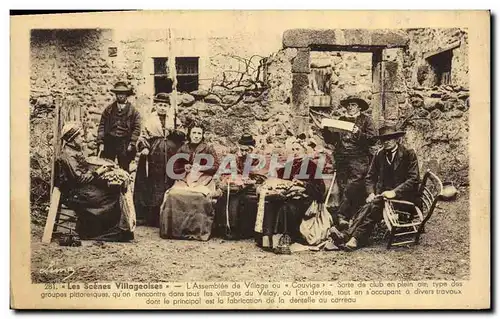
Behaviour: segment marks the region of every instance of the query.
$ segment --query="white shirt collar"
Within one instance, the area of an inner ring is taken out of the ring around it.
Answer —
[[[395,156],[395,155],[398,149],[398,145],[396,145],[396,147],[394,149],[390,150],[391,156],[390,160],[388,156],[387,155],[387,151],[386,154],[386,159],[390,165],[394,160]]]

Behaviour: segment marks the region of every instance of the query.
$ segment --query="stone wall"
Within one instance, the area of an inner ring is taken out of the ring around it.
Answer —
[[[311,71],[310,78],[317,77],[316,82],[320,87],[322,79],[325,83],[326,87],[318,88],[331,98],[330,103],[333,107],[338,107],[340,100],[350,95],[355,95],[371,101],[372,91],[372,53],[368,52],[350,52],[330,51],[326,52],[316,51],[311,51]],[[322,95],[314,90],[311,90],[310,95]]]
[[[396,44],[396,48],[384,50],[384,55],[378,57],[385,63],[386,81],[384,87],[388,101],[384,116],[405,124],[408,130],[406,142],[417,150],[424,168],[430,165],[429,161],[439,168],[443,179],[465,184],[468,179],[468,41],[466,31],[458,29],[413,29],[405,31],[389,32],[358,30],[344,30],[313,32],[306,30],[292,30],[283,34],[284,49],[266,53],[253,43],[250,34],[223,36],[210,34],[201,38],[187,33],[169,34],[167,30],[120,31],[116,30],[37,30],[32,33],[31,50],[31,125],[32,167],[47,167],[51,157],[53,111],[57,100],[64,107],[71,105],[83,120],[88,153],[95,151],[95,137],[101,112],[113,99],[110,89],[117,80],[124,80],[134,87],[135,94],[130,100],[145,114],[154,107],[158,109],[168,108],[167,104],[153,102],[153,57],[169,56],[168,37],[175,38],[172,54],[176,56],[199,56],[200,90],[191,94],[179,94],[179,121],[184,124],[195,118],[203,119],[208,128],[208,140],[217,145],[221,153],[232,149],[243,132],[248,132],[256,136],[259,149],[264,153],[283,151],[287,138],[301,132],[313,151],[322,147],[322,141],[308,107],[311,91],[310,78],[315,69],[332,68],[329,93],[334,109],[326,113],[337,118],[343,113],[337,102],[346,95],[358,94],[370,101],[373,108],[381,100],[381,88],[377,87],[380,64],[373,66],[374,52],[346,52],[350,45],[365,46],[374,45],[379,46],[389,40]],[[434,87],[425,64],[427,55],[453,47],[453,55],[450,86]],[[316,52],[308,47],[312,42],[332,47],[332,52]],[[117,55],[110,58],[108,49],[117,48]],[[48,172],[42,172],[42,181]]]
[[[33,32],[31,50],[31,103],[33,108],[43,108],[47,104],[49,110],[54,108],[56,98],[61,98],[61,104],[75,104],[81,109],[86,141],[92,151],[95,147],[95,137],[100,116],[103,110],[114,98],[110,90],[115,82],[123,80],[129,83],[134,89],[135,94],[129,99],[143,113],[148,113],[154,106],[154,96],[153,57],[167,57],[170,53],[175,56],[199,56],[199,86],[201,92],[206,91],[211,94],[206,100],[221,106],[223,110],[243,99],[244,91],[256,91],[262,93],[264,70],[261,64],[264,56],[251,50],[252,45],[244,34],[230,38],[213,36],[195,37],[187,33],[177,32],[169,35],[168,30],[150,30],[144,29],[135,31],[105,30],[38,30]],[[184,102],[191,104],[191,98],[187,97],[187,101],[180,95],[177,103],[182,107]],[[245,101],[248,105],[257,93],[245,95]],[[111,48],[116,48],[116,56],[110,57],[107,51]],[[167,41],[171,35],[173,39],[171,48]]]
[[[179,118],[181,122],[186,123],[195,118],[202,119],[209,130],[207,139],[214,144],[221,154],[236,149],[238,139],[244,133],[250,133],[255,137],[258,150],[263,153],[284,152],[285,143],[286,139],[293,135],[293,127],[290,116],[291,112],[290,107],[292,81],[291,64],[296,55],[296,49],[285,49],[272,54],[263,61],[262,77],[265,81],[258,80],[258,85],[245,88],[238,86],[231,89],[225,88],[214,84],[212,92],[202,90],[192,93],[196,100],[192,106],[180,106],[179,111]],[[249,77],[248,80],[257,81]]]
[[[84,137],[90,149],[95,149],[95,139],[101,112],[115,98],[110,89],[115,82],[122,80],[129,82],[134,88],[140,87],[144,81],[141,68],[135,61],[141,58],[134,45],[128,46],[125,52],[127,57],[123,62],[114,60],[107,57],[107,48],[112,42],[112,32],[108,30],[70,30],[46,31],[36,31],[32,32],[31,51],[31,88],[30,103],[33,110],[38,113],[41,108],[54,109],[57,100],[61,108],[66,108],[70,105],[75,106],[81,117],[85,133]],[[144,94],[136,94],[130,100],[137,105]],[[53,118],[53,112],[46,114]],[[31,128],[37,130],[36,125]]]
[[[425,58],[430,55],[437,53],[448,48],[452,48],[453,55],[452,59],[451,82],[454,85],[459,85],[467,88],[469,83],[468,68],[468,35],[466,30],[456,28],[440,29],[423,28],[419,29],[408,29],[407,32],[410,39],[406,52],[405,61],[405,77],[410,86],[433,86],[431,72],[429,65]]]
[[[404,57],[404,71],[407,89],[407,100],[401,108],[400,120],[411,119],[407,121],[408,125],[407,143],[416,149],[419,156],[423,159],[421,165],[423,169],[428,167],[437,171],[445,181],[452,181],[457,184],[468,184],[469,158],[468,154],[469,132],[469,116],[468,39],[466,30],[456,29],[413,29],[408,31],[410,41]],[[431,77],[419,76],[419,71],[426,65],[425,56],[449,47],[454,47],[459,43],[461,44],[453,50],[453,54],[450,85],[433,86]]]
[[[292,85],[292,92],[299,99],[292,99],[292,113],[299,113],[311,106],[301,98],[306,89],[305,83],[299,81],[304,72],[314,77],[315,69],[324,68],[328,65],[343,65],[340,58],[332,52],[315,53],[314,49],[328,50],[357,51],[346,56],[360,57],[359,51],[371,51],[372,61],[371,91],[362,89],[363,86],[369,87],[369,82],[360,76],[365,70],[367,63],[354,63],[345,65],[347,77],[352,76],[352,82],[347,81],[341,86],[331,86],[330,90],[341,96],[349,93],[349,87],[355,88],[354,93],[371,94],[371,111],[377,127],[385,123],[401,125],[409,131],[405,142],[411,147],[415,148],[419,156],[422,170],[429,167],[438,172],[444,181],[453,181],[458,184],[468,183],[468,112],[469,108],[468,91],[468,40],[466,30],[456,29],[417,29],[384,31],[376,30],[321,30],[299,29],[289,30],[284,33],[283,40],[284,47],[298,49],[298,54],[292,65],[293,78]],[[445,51],[451,58],[450,83],[437,86],[437,68],[428,58]],[[341,109],[334,110],[339,97],[335,97],[331,103],[334,109],[323,114],[329,116],[341,116]],[[332,63],[328,63],[329,55],[335,57]],[[310,68],[306,68],[305,63],[309,59],[311,63]],[[310,108],[310,113],[322,113]]]

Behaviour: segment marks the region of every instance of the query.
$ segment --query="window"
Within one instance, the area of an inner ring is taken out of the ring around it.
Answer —
[[[177,77],[177,91],[182,92],[191,92],[198,89],[199,74],[198,71],[198,57],[176,57],[175,61]],[[168,64],[168,58],[164,57],[153,57],[154,69],[154,77],[155,95],[159,93],[171,93],[173,84],[172,75],[169,71]]]
[[[169,76],[168,63],[168,58],[153,58],[154,68],[154,77],[155,95],[159,93],[172,93],[172,80]]]
[[[428,57],[427,60],[432,69],[434,73],[434,85],[447,85],[451,84],[451,70],[453,53],[452,50],[447,50],[442,52]]]
[[[199,74],[198,73],[198,57],[177,57],[176,60],[177,82],[177,90],[180,92],[190,92],[194,91],[198,89]]]

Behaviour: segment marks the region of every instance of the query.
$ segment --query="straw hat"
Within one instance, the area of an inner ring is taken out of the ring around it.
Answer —
[[[67,122],[64,126],[61,133],[61,139],[62,139],[68,143],[72,141],[80,134],[82,129],[80,123],[76,122]]]

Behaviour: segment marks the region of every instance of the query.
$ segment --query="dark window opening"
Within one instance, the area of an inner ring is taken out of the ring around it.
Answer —
[[[172,79],[166,77],[158,76],[160,77],[155,76],[154,82],[155,90],[155,95],[159,93],[171,93],[172,91],[172,87],[173,83]]]
[[[177,57],[175,61],[177,77],[177,91],[182,92],[191,92],[197,90],[199,86],[199,71],[198,67],[199,57]],[[171,75],[168,68],[168,58],[164,57],[153,58],[154,68],[154,77],[155,95],[159,93],[171,93],[173,89],[172,73]]]
[[[427,58],[427,60],[431,67],[435,75],[434,80],[434,85],[447,85],[451,84],[451,67],[453,54],[451,49],[443,52],[433,55]]]
[[[153,58],[154,64],[154,74],[157,75],[168,75],[168,59],[166,58]]]
[[[154,79],[155,95],[159,93],[172,93],[172,80],[169,76],[168,63],[168,59],[163,57],[159,57],[157,58],[153,58],[154,68]]]

